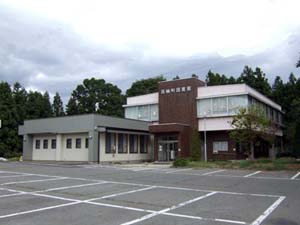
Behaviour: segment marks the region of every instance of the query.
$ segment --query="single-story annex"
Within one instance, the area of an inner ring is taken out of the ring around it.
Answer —
[[[190,142],[192,131],[198,131],[200,140],[207,145],[207,158],[220,160],[241,159],[245,158],[241,146],[230,138],[229,132],[233,129],[230,124],[233,118],[238,112],[239,108],[257,104],[264,110],[265,114],[276,126],[276,141],[275,148],[279,151],[283,149],[282,141],[283,127],[281,106],[271,100],[246,84],[240,84],[208,86],[196,77],[159,82],[158,92],[134,97],[128,97],[125,107],[125,119],[111,117],[94,114],[30,120],[24,121],[24,125],[19,127],[19,134],[23,136],[23,160],[87,161],[95,162],[130,161],[146,161],[150,160],[161,161],[171,161],[179,157],[188,157],[190,153]],[[270,153],[270,144],[259,139],[255,145],[255,157],[268,157]]]

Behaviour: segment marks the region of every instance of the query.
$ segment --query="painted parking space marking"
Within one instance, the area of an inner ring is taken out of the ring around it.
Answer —
[[[10,175],[6,176],[0,176],[0,179],[4,178],[8,178],[21,177],[30,176],[32,175],[25,174],[21,174],[19,175],[14,175],[8,176]]]
[[[298,173],[294,175],[294,176],[289,179],[294,180],[300,175],[300,172],[298,172]]]
[[[219,170],[215,171],[209,172],[202,174],[203,176],[210,175],[221,172],[226,171],[224,170]]]
[[[38,180],[29,180],[23,181],[9,182],[0,184],[1,185],[10,185],[15,184],[30,183],[40,182],[51,181],[66,179],[69,179],[65,177],[59,177],[57,178],[42,179]]]
[[[285,198],[285,197],[281,196],[283,197],[278,198],[265,212],[254,221],[250,224],[253,225],[259,225],[274,211],[280,204]]]
[[[253,176],[262,172],[263,171],[258,171],[254,172],[244,176],[245,177],[249,177]]]
[[[72,201],[69,203],[61,204],[43,208],[21,212],[4,215],[0,218],[4,218],[33,213],[41,211],[52,210],[50,209],[65,207],[82,203],[107,207],[125,209],[133,211],[137,211],[151,213],[146,215],[146,219],[151,218],[157,215],[163,215],[175,217],[188,218],[198,220],[205,220],[236,224],[247,224],[243,221],[240,221],[227,219],[217,218],[206,218],[195,216],[186,215],[175,213],[171,213],[170,210],[176,209],[192,203],[215,194],[218,193],[223,193],[235,195],[246,195],[253,196],[272,197],[277,198],[276,202],[265,211],[263,215],[256,219],[253,223],[253,225],[257,225],[261,223],[254,223],[256,221],[262,221],[273,212],[284,199],[284,196],[270,195],[260,194],[242,193],[234,192],[216,191],[186,188],[166,186],[154,186],[143,184],[130,183],[113,181],[107,181],[91,179],[83,178],[61,177],[57,177],[55,178],[47,179],[47,181],[52,180],[54,183],[58,178],[63,179],[68,179],[92,181],[97,183],[93,183],[78,185],[68,186],[57,188],[52,188],[47,191],[63,189],[74,188],[86,187],[99,184],[100,185],[105,183],[118,184],[123,184],[143,187],[143,188],[130,191],[123,192],[112,194],[106,196],[84,200],[79,200],[70,198],[66,198],[60,197],[53,195],[41,194],[47,190],[39,191],[40,193],[34,193],[18,191],[13,189],[4,188],[0,187],[0,190],[6,190],[13,191],[17,194],[25,194],[43,197],[68,201]],[[150,210],[141,208],[130,207],[96,202],[91,202],[94,200],[109,198],[116,197],[114,196],[122,195],[149,190],[156,188],[161,188],[177,190],[183,190],[209,192],[202,196],[180,203],[169,208],[164,209],[159,211]],[[36,180],[32,180],[33,184]],[[38,175],[43,176],[42,173]],[[264,214],[265,218],[263,218]]]
[[[179,172],[188,171],[192,170],[192,168],[189,168],[185,169],[179,169],[166,172],[167,174],[171,173],[175,173]]]

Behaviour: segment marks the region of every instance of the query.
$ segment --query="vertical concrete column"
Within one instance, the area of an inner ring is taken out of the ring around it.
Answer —
[[[89,161],[92,162],[98,162],[99,157],[98,152],[99,154],[99,134],[98,130],[94,131],[90,131],[88,135],[89,141]]]
[[[63,141],[62,136],[61,134],[57,134],[56,137],[56,161],[61,161],[62,159],[62,155]]]
[[[26,134],[24,134],[23,137],[23,160],[32,160],[33,154],[33,139],[32,135]]]

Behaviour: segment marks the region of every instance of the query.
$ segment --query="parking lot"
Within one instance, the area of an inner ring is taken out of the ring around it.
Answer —
[[[299,224],[300,218],[300,171],[280,171],[276,172],[235,170],[207,169],[185,169],[146,167],[105,166],[93,165],[67,165],[19,163],[0,163],[0,224],[15,224],[25,225],[41,224],[45,225],[50,224],[58,225],[65,224],[79,225],[108,224],[226,224],[250,224],[254,225],[263,224]]]

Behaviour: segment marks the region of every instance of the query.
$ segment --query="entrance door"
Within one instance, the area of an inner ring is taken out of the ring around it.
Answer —
[[[158,160],[161,161],[173,161],[177,158],[178,152],[178,142],[176,141],[160,141],[159,143]]]

